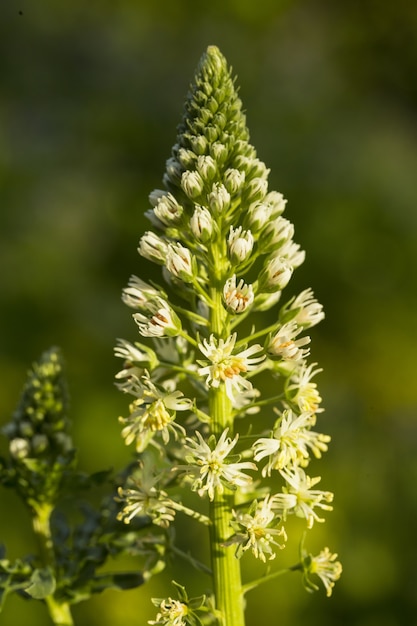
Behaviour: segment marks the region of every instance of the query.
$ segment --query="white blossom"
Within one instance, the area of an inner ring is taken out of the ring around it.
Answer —
[[[305,358],[309,353],[309,349],[303,347],[310,343],[310,337],[303,337],[296,339],[299,333],[304,329],[298,326],[295,322],[289,322],[281,326],[278,331],[268,336],[265,348],[268,355],[272,358],[280,358],[284,360],[292,360],[297,361]]]
[[[160,295],[160,291],[150,285],[141,279],[134,275],[132,275],[129,280],[127,287],[123,289],[122,295],[122,299],[125,304],[132,308],[138,309],[145,308],[150,299]]]
[[[235,395],[244,390],[248,390],[252,388],[250,381],[242,377],[241,374],[255,369],[260,362],[264,360],[263,348],[258,344],[253,345],[237,354],[232,354],[236,342],[237,334],[235,333],[225,341],[222,339],[216,339],[214,335],[211,335],[209,340],[205,339],[199,345],[200,351],[206,356],[209,361],[208,365],[199,361],[199,364],[204,365],[198,371],[199,374],[206,377],[206,384],[210,387],[218,387],[221,383],[225,384],[226,392],[233,404],[235,401]],[[259,356],[251,356],[260,353]]]
[[[256,465],[250,461],[240,462],[228,462],[227,458],[239,439],[237,434],[233,440],[228,436],[228,429],[225,429],[217,442],[213,434],[206,443],[200,432],[196,431],[197,440],[187,437],[185,449],[185,458],[188,464],[177,469],[185,469],[188,475],[193,476],[192,490],[197,491],[202,497],[206,492],[210,500],[214,499],[215,493],[223,493],[225,487],[231,488],[244,487],[252,483],[252,478],[241,471],[248,469],[257,470]]]
[[[178,243],[169,244],[166,259],[166,267],[172,275],[186,282],[192,282],[194,275],[193,264],[193,260],[189,249]]]
[[[228,240],[228,249],[230,258],[233,264],[242,263],[252,252],[254,242],[254,238],[250,230],[243,230],[241,225],[234,229],[231,225]]]
[[[335,583],[340,577],[342,573],[342,566],[340,562],[336,560],[338,555],[330,552],[329,548],[325,547],[317,556],[307,555],[302,559],[303,575],[303,580],[306,590],[312,592],[318,590],[318,587],[311,579],[312,574],[318,576],[322,582],[326,590],[327,597],[331,596]]]
[[[151,231],[147,231],[140,240],[138,251],[140,255],[147,259],[160,264],[165,264],[167,251],[168,251],[168,245],[166,241]]]
[[[174,336],[179,334],[181,330],[181,323],[179,318],[167,302],[163,298],[157,297],[147,303],[146,315],[143,313],[135,313],[133,317],[139,328],[141,335],[147,337],[153,337]]]
[[[293,272],[293,268],[286,259],[282,256],[280,251],[280,256],[275,256],[267,260],[265,265],[262,269],[259,278],[259,291],[274,291],[281,290],[288,284]]]
[[[248,309],[252,304],[254,300],[254,294],[252,285],[245,284],[242,278],[236,285],[236,275],[234,275],[226,281],[223,290],[223,297],[226,307],[230,312],[237,313],[241,313]]]

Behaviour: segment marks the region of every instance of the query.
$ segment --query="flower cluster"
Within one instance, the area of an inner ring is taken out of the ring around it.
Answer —
[[[243,324],[253,312],[262,312],[276,306],[296,269],[306,256],[294,239],[294,226],[283,215],[287,203],[281,193],[268,189],[269,171],[250,143],[245,118],[229,67],[216,47],[209,47],[202,59],[185,105],[184,115],[163,179],[163,188],[150,193],[151,209],[146,213],[153,227],[140,238],[139,254],[162,268],[163,287],[132,276],[122,295],[126,304],[135,310],[133,318],[144,343],[119,340],[115,353],[125,362],[116,380],[120,390],[133,396],[128,416],[120,419],[126,444],[135,443],[137,453],[143,454],[152,443],[154,461],[171,467],[171,479],[161,483],[157,473],[118,492],[125,506],[120,515],[127,523],[136,515],[148,515],[160,526],[172,523],[175,511],[183,507],[180,490],[188,486],[201,497],[227,510],[221,523],[228,531],[213,548],[213,559],[233,545],[238,557],[249,551],[262,562],[275,558],[275,548],[283,549],[287,535],[283,525],[289,514],[304,518],[308,529],[323,519],[320,512],[331,510],[332,493],[314,488],[321,479],[306,474],[311,458],[318,459],[326,452],[330,437],[315,430],[317,415],[322,411],[321,398],[313,378],[321,371],[316,363],[308,364],[311,339],[305,333],[324,318],[323,308],[309,288],[281,304],[272,326]],[[189,624],[185,604],[170,599],[160,603],[156,624]],[[275,415],[270,430],[258,434],[256,421],[244,427],[246,433],[256,433],[242,437],[237,432],[238,421],[261,410]],[[262,480],[275,475],[282,491],[265,495]],[[268,373],[275,392],[269,397],[258,388],[265,388]],[[219,523],[215,514],[210,523]]]

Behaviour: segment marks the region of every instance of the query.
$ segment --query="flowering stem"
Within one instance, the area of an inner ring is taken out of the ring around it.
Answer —
[[[253,589],[266,582],[268,582],[277,578],[284,574],[301,569],[302,569],[301,563],[296,565],[288,568],[282,569],[274,572],[268,575],[262,577],[244,585],[242,589],[244,595],[245,594]]]
[[[33,507],[34,514],[33,517],[33,527],[39,543],[42,562],[44,567],[50,567],[53,571],[55,568],[55,557],[51,533],[50,522],[50,518],[53,508],[52,504],[46,503],[42,503]],[[52,621],[55,626],[73,626],[73,622],[70,607],[68,603],[56,601],[53,592],[45,597],[45,602]]]
[[[233,551],[230,547],[225,547],[225,542],[230,538],[233,503],[233,492],[225,487],[223,494],[216,490],[214,499],[210,504],[210,518],[212,523],[210,528],[211,557],[216,607],[220,614],[221,626],[244,626],[245,622],[243,606],[243,600],[240,564]],[[211,388],[209,394],[209,403],[212,422],[212,432],[218,437],[227,427],[233,435],[233,419],[231,402],[226,393],[225,385],[221,385],[217,388]],[[213,289],[213,300],[215,304],[212,310],[211,321],[211,330],[220,337],[228,335],[227,314],[221,302],[221,291]]]

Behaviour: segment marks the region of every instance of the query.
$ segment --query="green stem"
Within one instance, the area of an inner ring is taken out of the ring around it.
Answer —
[[[210,504],[210,517],[211,521],[210,532],[211,558],[216,608],[219,612],[219,621],[221,626],[244,626],[245,622],[240,563],[231,547],[225,547],[225,543],[233,533],[231,525],[234,502],[233,492],[226,488],[224,493],[215,493],[214,499]],[[212,431],[217,437],[228,427],[229,433],[233,436],[233,413],[230,399],[226,395],[225,385],[221,385],[217,388],[211,388],[209,395],[209,404],[212,423]],[[212,291],[212,298],[215,305],[212,310],[211,321],[211,331],[218,337],[227,338],[229,329],[227,321],[228,317],[221,300],[221,289],[214,289]]]
[[[50,525],[50,519],[53,509],[53,505],[46,503],[37,503],[33,508],[33,527],[39,543],[41,559],[44,567],[50,567],[55,573],[55,555],[54,551]],[[73,622],[69,604],[65,602],[58,601],[52,593],[45,598],[45,602],[52,621],[55,626],[73,626]]]
[[[244,585],[242,590],[244,594],[253,589],[264,583],[268,582],[277,578],[284,574],[302,569],[300,564],[291,567],[276,571],[268,575],[262,577]]]

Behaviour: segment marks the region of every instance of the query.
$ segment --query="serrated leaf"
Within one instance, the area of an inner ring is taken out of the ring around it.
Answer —
[[[33,573],[30,580],[31,584],[24,591],[34,599],[42,599],[54,593],[56,586],[55,578],[50,568],[44,568],[42,569],[36,569]]]

